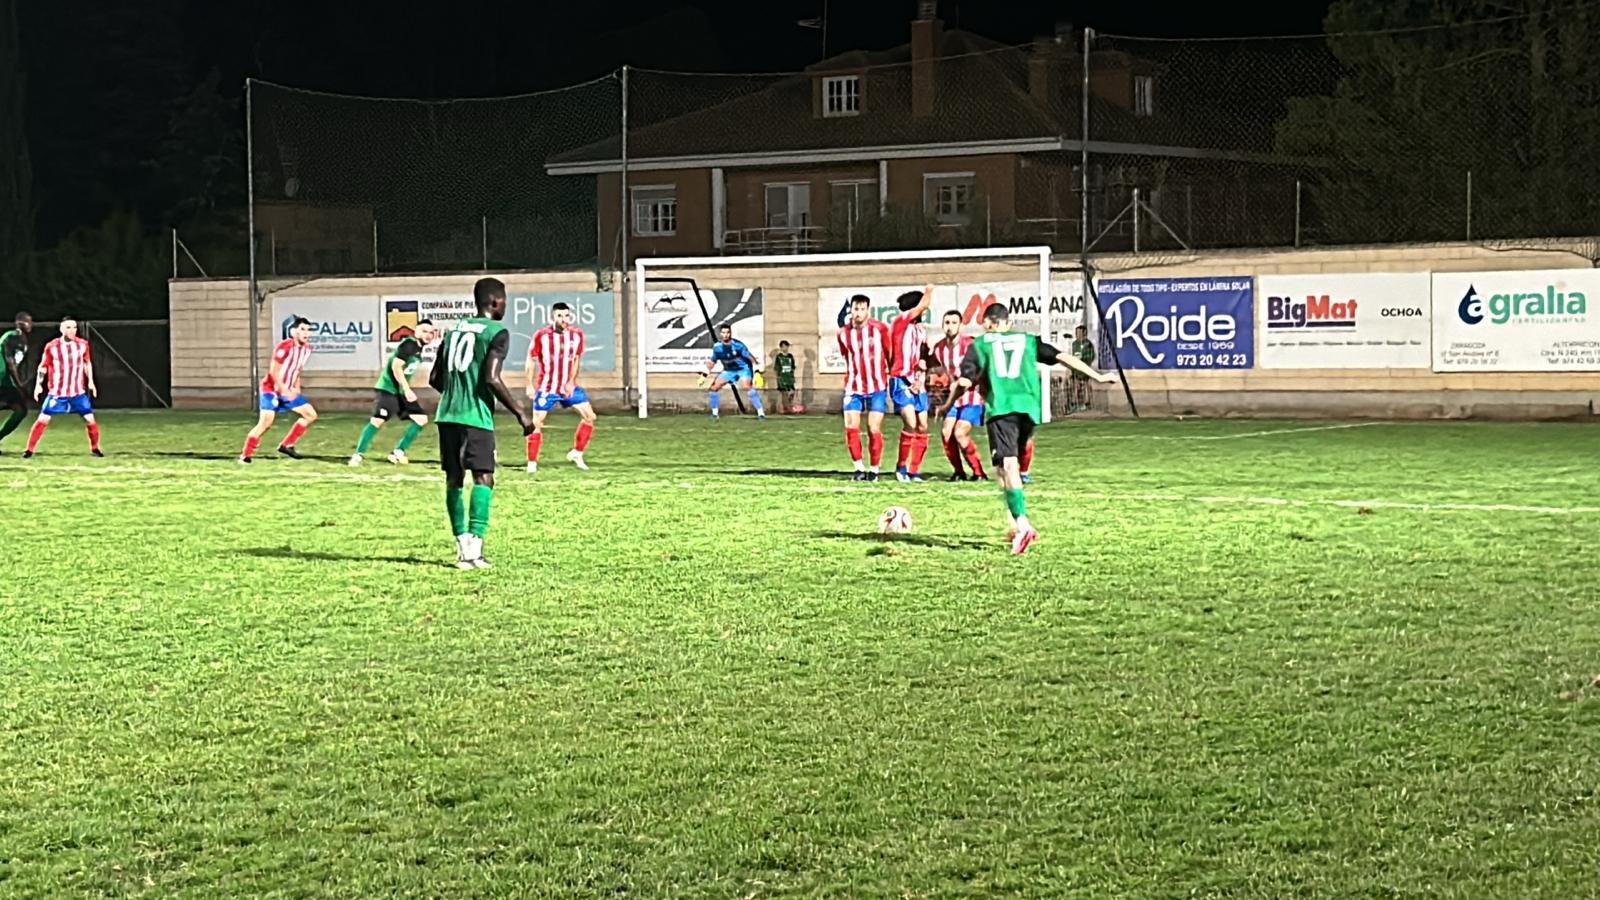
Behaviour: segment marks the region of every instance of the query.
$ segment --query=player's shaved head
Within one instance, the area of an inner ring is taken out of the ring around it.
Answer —
[[[506,297],[505,285],[498,278],[486,277],[478,280],[474,286],[474,299],[476,309],[480,316],[486,316],[497,319],[503,316]]]
[[[26,334],[30,332],[33,322],[33,318],[29,312],[24,311],[20,311],[15,314],[14,321],[17,329]]]

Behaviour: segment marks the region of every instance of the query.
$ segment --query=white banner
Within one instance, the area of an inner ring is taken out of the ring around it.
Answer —
[[[387,295],[381,298],[383,317],[384,343],[382,354],[386,358],[403,338],[413,336],[417,325],[422,320],[430,320],[441,330],[455,320],[475,315],[475,305],[471,294],[405,294],[401,295]],[[431,366],[438,346],[437,342],[423,348],[422,366]]]
[[[710,289],[702,287],[698,292],[686,285],[682,289],[646,292],[649,341],[645,355],[646,372],[703,372],[710,359],[711,348],[717,337],[706,325],[708,315],[714,329],[730,323],[734,338],[745,343],[759,361],[766,362],[763,301],[763,289]]]
[[[1594,306],[1600,299],[1600,272],[1591,268],[1494,272],[1435,273],[1432,277],[1433,319],[1433,370],[1440,372],[1485,371],[1533,372],[1548,371],[1600,371],[1600,313]]]
[[[380,324],[380,305],[377,297],[346,297],[278,296],[273,303],[274,328],[273,344],[288,336],[289,327],[295,317],[302,316],[312,321],[311,344],[314,350],[304,367],[308,370],[375,371],[382,366],[383,333]]]
[[[818,332],[819,336],[817,373],[822,374],[843,374],[846,370],[845,360],[839,352],[837,337],[840,311],[852,296],[865,293],[872,301],[870,316],[889,324],[899,313],[897,302],[898,296],[911,291],[921,292],[927,285],[902,285],[846,288],[823,288],[818,290]],[[936,341],[940,333],[939,321],[945,311],[956,307],[958,294],[955,285],[937,285],[929,312],[923,321],[928,330],[930,341]]]
[[[1431,322],[1430,277],[1428,273],[1357,273],[1343,274],[1263,275],[1258,277],[1256,307],[1259,341],[1256,365],[1262,368],[1320,369],[1325,368],[1429,368],[1431,364]]]
[[[1086,325],[1086,338],[1097,343],[1097,317],[1085,315],[1086,308],[1081,275],[1067,279],[1055,279],[1050,286],[1051,335],[1042,335],[1042,310],[1038,295],[1038,280],[997,283],[962,284],[958,286],[959,307],[963,315],[963,323],[971,331],[981,330],[982,310],[992,303],[1002,303],[1008,307],[1012,329],[1036,334],[1062,351],[1069,350],[1079,325]],[[942,314],[943,310],[935,310],[935,322]]]

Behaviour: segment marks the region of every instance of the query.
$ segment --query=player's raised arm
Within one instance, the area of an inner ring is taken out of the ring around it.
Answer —
[[[929,310],[934,294],[935,286],[931,283],[926,284],[922,295],[917,305],[907,312],[912,321],[920,321],[921,317]]]
[[[1116,382],[1116,377],[1098,371],[1071,354],[1061,354],[1057,348],[1041,339],[1037,344],[1037,357],[1039,362],[1045,365],[1061,365],[1074,370],[1100,383],[1108,384]]]
[[[533,432],[534,425],[503,381],[502,374],[503,363],[509,348],[510,335],[508,330],[501,330],[492,340],[485,356],[481,375],[483,382],[489,385],[493,394],[500,403],[513,414],[525,434]]]

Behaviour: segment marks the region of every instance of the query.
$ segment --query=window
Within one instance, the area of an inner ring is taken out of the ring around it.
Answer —
[[[858,115],[860,110],[860,90],[859,75],[827,77],[823,79],[823,109],[825,117],[851,116]]]
[[[1153,98],[1153,77],[1146,75],[1134,76],[1134,111],[1137,116],[1153,116],[1154,103]]]
[[[810,185],[805,183],[797,184],[769,184],[765,185],[766,207],[766,227],[778,229],[803,228],[810,225]]]
[[[830,205],[832,221],[839,222],[860,222],[864,218],[877,217],[880,205],[879,184],[876,180],[864,180],[860,181],[843,181],[830,183]]]
[[[670,236],[676,234],[676,190],[674,185],[638,187],[632,190],[633,234],[637,236]]]
[[[939,225],[965,225],[971,223],[976,184],[973,173],[943,173],[924,175],[924,213],[935,218]]]

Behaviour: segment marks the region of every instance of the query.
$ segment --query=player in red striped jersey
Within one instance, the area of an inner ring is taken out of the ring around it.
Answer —
[[[944,451],[954,470],[951,481],[986,479],[977,445],[970,435],[971,429],[983,422],[983,400],[976,385],[959,393],[943,418],[942,431]],[[960,365],[973,339],[970,335],[961,335],[962,321],[960,311],[952,310],[943,315],[941,324],[944,337],[932,347],[935,359],[948,375],[952,391],[960,375]],[[963,473],[963,457],[970,468],[970,474]]]
[[[238,462],[250,464],[261,438],[272,426],[279,411],[293,410],[299,417],[277,449],[280,454],[295,459],[301,458],[293,446],[316,419],[318,414],[302,393],[301,373],[312,351],[310,343],[311,321],[303,317],[296,317],[291,324],[286,338],[275,347],[269,369],[260,386],[258,423],[248,434]]]
[[[881,428],[887,405],[890,334],[888,325],[870,318],[871,299],[866,295],[858,294],[851,297],[849,318],[837,333],[838,348],[846,361],[843,411],[846,439],[855,470],[853,481],[877,481],[883,443]],[[860,425],[863,412],[866,416],[869,434],[870,472],[863,465]]]
[[[558,302],[552,305],[549,325],[535,332],[530,343],[527,394],[529,398],[534,431],[526,438],[528,473],[535,473],[542,440],[542,428],[549,411],[557,406],[574,410],[582,417],[574,437],[574,443],[566,458],[581,470],[587,470],[584,453],[592,435],[596,415],[583,388],[577,384],[585,343],[583,331],[572,325],[574,314],[569,304]]]
[[[932,301],[933,287],[930,283],[921,293],[914,291],[903,293],[896,301],[900,311],[891,325],[891,348],[889,394],[892,405],[902,419],[896,469],[896,477],[902,481],[922,481],[920,466],[927,447],[929,402],[926,387],[927,340],[922,319]]]
[[[36,375],[34,398],[36,402],[49,386],[40,412],[30,431],[23,456],[31,459],[42,435],[53,416],[70,412],[81,416],[84,420],[92,456],[104,457],[99,445],[99,430],[90,400],[97,392],[88,342],[78,335],[78,323],[70,316],[60,322],[60,336],[47,344],[43,351]]]

